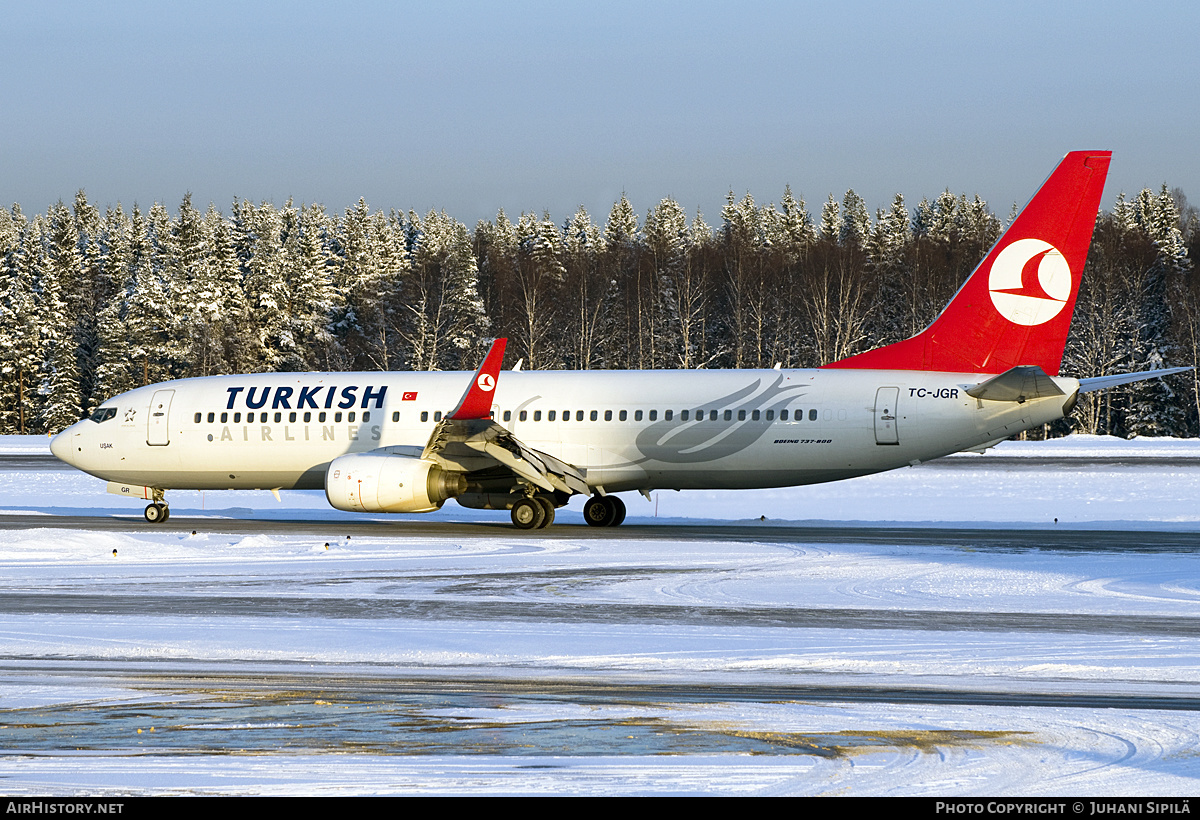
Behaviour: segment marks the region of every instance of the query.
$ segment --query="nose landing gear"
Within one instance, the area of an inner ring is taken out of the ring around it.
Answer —
[[[151,489],[152,497],[152,503],[147,506],[144,511],[144,517],[149,523],[156,524],[160,524],[168,520],[170,516],[169,508],[165,500],[165,491],[158,488]]]
[[[164,503],[152,503],[145,508],[144,512],[144,516],[149,523],[162,523],[169,519],[169,507]]]

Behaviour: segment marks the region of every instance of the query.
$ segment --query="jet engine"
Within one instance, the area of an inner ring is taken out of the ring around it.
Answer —
[[[330,462],[325,478],[325,489],[328,501],[336,509],[354,512],[416,513],[438,510],[446,500],[466,491],[466,480],[463,474],[444,470],[433,461],[385,452],[366,452],[341,456]]]

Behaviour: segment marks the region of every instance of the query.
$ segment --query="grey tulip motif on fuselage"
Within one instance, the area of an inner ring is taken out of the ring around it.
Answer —
[[[795,399],[804,396],[805,385],[782,386],[786,377],[781,372],[771,384],[765,385],[762,378],[730,394],[688,409],[692,413],[703,411],[705,420],[680,421],[678,415],[671,420],[662,419],[638,433],[635,443],[643,458],[633,463],[641,463],[648,460],[679,464],[713,461],[744,450],[764,435],[771,428],[771,422],[766,419],[767,411],[779,411]],[[758,421],[751,418],[755,409],[761,412]],[[732,419],[726,422],[724,415],[726,410],[731,411]],[[717,411],[717,420],[709,420],[713,411]],[[739,411],[746,411],[744,420],[739,420]]]

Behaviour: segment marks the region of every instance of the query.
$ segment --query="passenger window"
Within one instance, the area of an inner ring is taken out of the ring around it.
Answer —
[[[297,420],[297,412],[289,412],[289,423],[295,423]]]
[[[428,411],[422,411],[420,417],[421,422],[428,422],[429,418],[429,414]],[[324,414],[321,414],[321,420],[324,421]]]
[[[548,410],[547,419],[550,423],[556,421],[556,411],[553,410],[549,411]]]
[[[681,411],[680,417],[681,421],[688,421],[690,416],[690,411],[685,409]]]
[[[743,409],[738,411],[738,421],[742,421],[746,420],[746,411]]]
[[[770,421],[774,420],[775,410],[768,410],[766,413],[766,421]]]
[[[726,409],[723,414],[724,421],[732,421],[732,410]]]
[[[584,417],[584,411],[580,410],[576,412],[576,421],[583,421]]]
[[[519,414],[519,421],[524,422],[527,420],[528,415],[528,411],[522,410]]]
[[[761,416],[761,410],[756,409],[752,411],[751,418],[754,422],[760,420]]]
[[[362,415],[362,422],[364,423],[369,422],[370,418],[370,411],[365,411]]]
[[[653,409],[649,411],[649,421],[657,421],[657,410]]]
[[[634,421],[641,421],[643,416],[643,411],[639,409],[634,411]]]
[[[433,417],[435,422],[439,422],[442,418],[442,411],[435,411]]]
[[[202,419],[202,413],[198,412],[194,416],[194,423],[200,423]],[[93,414],[94,416],[97,414]]]
[[[542,415],[542,410],[534,411],[534,421],[536,422],[541,421]]]
[[[241,413],[239,412],[235,412],[234,415],[234,423],[240,423],[241,421]]]
[[[618,417],[621,422],[627,421],[628,415],[628,411],[623,409],[619,411]]]
[[[282,413],[280,412],[276,412],[275,415],[275,419],[274,419],[276,423],[280,423],[282,420]]]
[[[604,418],[605,422],[611,422],[613,417],[612,410],[610,409],[605,411]]]
[[[592,409],[589,416],[590,420],[594,422],[598,420],[598,411]]]
[[[789,421],[789,412],[787,409],[783,409],[780,414],[780,419],[783,421]]]
[[[816,421],[818,416],[818,411],[814,408],[815,409],[810,409],[809,414],[809,421]]]
[[[673,420],[673,410],[667,409],[664,413],[664,420],[669,421]]]
[[[318,415],[318,419],[319,423],[324,423],[327,418],[327,412],[321,411]]]
[[[400,417],[400,415],[399,411],[394,411],[392,415],[392,421],[394,422],[398,422]]]
[[[305,412],[303,416],[303,420],[306,424],[307,423],[311,421],[311,416],[312,416],[311,412]]]
[[[506,409],[503,413],[503,422],[510,422],[512,419],[512,412]]]
[[[710,411],[709,418],[710,421],[716,421],[718,418],[718,411],[714,409]]]
[[[221,412],[220,420],[222,424],[227,423],[228,419],[228,413],[224,412],[222,414]]]
[[[207,414],[207,421],[212,424],[215,420],[215,413],[211,412]]]

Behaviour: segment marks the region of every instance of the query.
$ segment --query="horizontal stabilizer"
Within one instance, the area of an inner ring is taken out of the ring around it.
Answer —
[[[1053,379],[1039,366],[1016,366],[999,375],[966,390],[967,394],[975,398],[994,401],[1023,402],[1032,399],[1066,395]]]
[[[1169,368],[1089,378],[1079,380],[1081,393],[1091,392],[1157,377],[1170,375],[1188,371],[1194,369],[1191,367],[1176,367]]]

